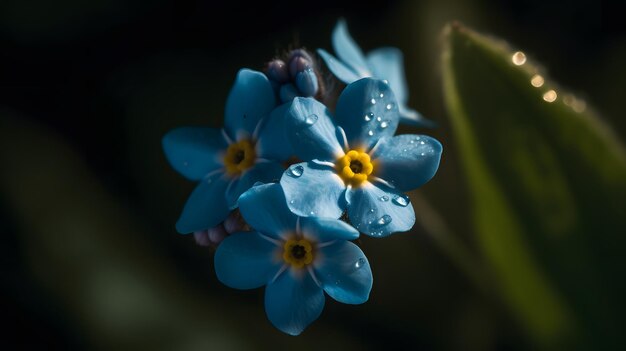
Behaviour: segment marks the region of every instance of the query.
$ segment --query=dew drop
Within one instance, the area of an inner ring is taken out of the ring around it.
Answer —
[[[364,116],[364,120],[368,122],[371,121],[372,117],[373,119],[374,114],[370,112],[370,113]]]
[[[365,266],[366,262],[365,258],[360,257],[355,263],[354,266],[356,269],[363,268],[361,267]]]
[[[369,211],[370,213],[374,213],[375,211],[372,207]]]
[[[402,207],[407,207],[410,202],[408,196],[404,195],[398,195],[393,198],[393,203]]]
[[[376,223],[379,225],[386,225],[392,222],[392,217],[388,215],[383,215],[382,217],[378,219]]]
[[[515,65],[519,66],[523,65],[526,61],[526,56],[523,52],[519,51],[516,51],[512,56],[512,61]]]
[[[289,168],[289,174],[293,177],[297,178],[301,176],[302,176],[304,170],[302,165],[294,165]]]
[[[374,134],[375,133],[371,130],[369,130],[368,133],[369,136],[373,136]]]
[[[384,79],[386,80],[383,80],[384,85],[385,84],[389,84],[388,80]]]
[[[420,145],[424,145],[426,143],[424,141],[420,141]]]
[[[318,120],[318,116],[316,114],[312,114],[308,116],[307,116],[305,120],[305,122],[307,125],[311,125],[315,124]]]
[[[557,94],[555,90],[550,90],[543,94],[543,100],[550,103],[554,102],[557,98]]]
[[[382,94],[381,92],[379,95],[380,98],[383,98],[384,96],[383,92]]]
[[[370,101],[372,105],[376,104],[376,101],[373,97]]]
[[[387,128],[389,123],[386,121],[384,121],[380,123],[380,127],[383,129]]]
[[[393,104],[387,104],[386,107],[387,110],[391,110],[393,108]]]
[[[311,211],[308,213],[312,216],[314,216],[316,214],[315,211]]]
[[[379,201],[384,202],[385,202],[389,201],[389,197],[385,195],[384,195],[380,197],[379,196]]]
[[[539,87],[543,86],[544,82],[544,78],[540,75],[539,74],[535,74],[531,79],[531,85],[538,88]]]
[[[290,204],[294,204],[295,202],[295,200],[290,200],[289,202]]]
[[[382,117],[380,116],[379,116],[375,119],[379,122],[382,121]]]

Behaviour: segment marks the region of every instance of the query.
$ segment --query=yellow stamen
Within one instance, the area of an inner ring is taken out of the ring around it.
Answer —
[[[238,175],[253,166],[256,160],[256,152],[255,147],[252,141],[245,139],[229,145],[223,160],[227,173],[231,175]]]
[[[342,179],[346,185],[350,185],[353,187],[357,187],[363,184],[374,170],[374,166],[368,154],[364,152],[355,150],[351,150],[336,161],[335,166],[338,174]]]
[[[313,260],[313,246],[308,240],[304,239],[290,239],[285,242],[284,246],[283,257],[284,261],[289,264],[296,268],[302,268],[306,265],[310,264]]]

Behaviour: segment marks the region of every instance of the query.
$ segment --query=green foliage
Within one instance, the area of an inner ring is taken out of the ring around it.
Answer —
[[[443,60],[445,94],[452,125],[467,178],[476,240],[497,278],[496,284],[514,313],[538,343],[544,347],[614,348],[623,341],[618,329],[623,306],[625,266],[620,258],[626,231],[626,161],[624,150],[610,130],[581,102],[548,82],[532,85],[530,79],[541,72],[529,62],[513,64],[512,51],[500,41],[477,34],[457,24],[446,27],[446,47]],[[556,91],[556,101],[548,102],[552,98],[550,90]]]

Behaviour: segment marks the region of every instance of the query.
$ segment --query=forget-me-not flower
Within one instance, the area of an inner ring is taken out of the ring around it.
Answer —
[[[347,86],[338,99],[334,121],[325,106],[312,98],[296,98],[285,116],[288,137],[297,156],[306,162],[291,165],[282,176],[280,182],[284,189],[289,208],[296,214],[302,216],[321,216],[339,218],[345,209],[351,223],[363,233],[375,236],[385,236],[395,232],[410,230],[414,223],[415,214],[408,197],[402,193],[421,186],[433,177],[438,168],[442,151],[442,145],[433,138],[422,135],[394,135],[399,121],[397,103],[391,88],[383,81],[370,78],[364,78]]]
[[[418,126],[431,127],[434,123],[426,119],[416,111],[407,107],[408,97],[408,89],[405,77],[402,52],[398,48],[385,47],[374,50],[365,55],[348,32],[345,20],[340,20],[332,33],[332,43],[339,60],[321,48],[318,52],[332,73],[340,80],[347,84],[351,83],[361,78],[370,77],[387,80],[393,91],[399,103],[399,111],[401,122]]]
[[[252,289],[265,286],[265,308],[268,319],[280,330],[291,335],[298,335],[322,313],[325,300],[324,292],[339,302],[350,304],[359,304],[367,301],[372,285],[372,274],[368,261],[359,247],[348,241],[358,238],[359,232],[346,223],[336,219],[313,217],[299,217],[290,212],[286,204],[282,188],[279,184],[264,184],[254,186],[240,197],[239,208],[244,218],[256,231],[236,233],[228,237],[218,246],[214,259],[217,278],[227,286],[238,289]]]
[[[279,178],[284,169],[281,163],[293,154],[286,139],[282,122],[286,106],[277,107],[277,102],[269,80],[263,73],[242,68],[238,73],[235,83],[230,92],[226,103],[224,128],[181,127],[168,132],[163,138],[162,143],[166,157],[173,168],[187,178],[199,182],[187,201],[176,225],[177,231],[184,234],[208,229],[214,227],[225,219],[231,210],[237,207],[237,201],[240,195],[258,181],[269,182]]]

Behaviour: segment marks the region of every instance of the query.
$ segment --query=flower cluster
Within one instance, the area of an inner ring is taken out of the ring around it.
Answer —
[[[267,316],[274,326],[287,334],[298,335],[322,313],[326,294],[340,302],[357,305],[368,300],[373,280],[368,260],[358,246],[351,242],[362,234],[378,238],[410,230],[415,222],[414,209],[406,192],[419,187],[431,179],[438,169],[442,148],[438,141],[426,135],[394,135],[400,121],[423,125],[429,123],[406,105],[408,96],[403,72],[401,52],[392,48],[378,49],[364,57],[348,33],[342,20],[333,32],[333,44],[341,62],[322,50],[318,51],[332,73],[346,84],[335,104],[322,94],[319,71],[315,66],[313,56],[302,49],[289,52],[287,60],[275,59],[268,64],[264,73],[246,69],[240,70],[226,102],[224,129],[189,127],[179,128],[169,132],[163,139],[165,155],[173,168],[187,178],[199,182],[186,203],[175,228],[182,234],[193,233],[198,244],[215,246],[215,271],[219,280],[233,289],[251,289],[265,286],[265,307]]]

